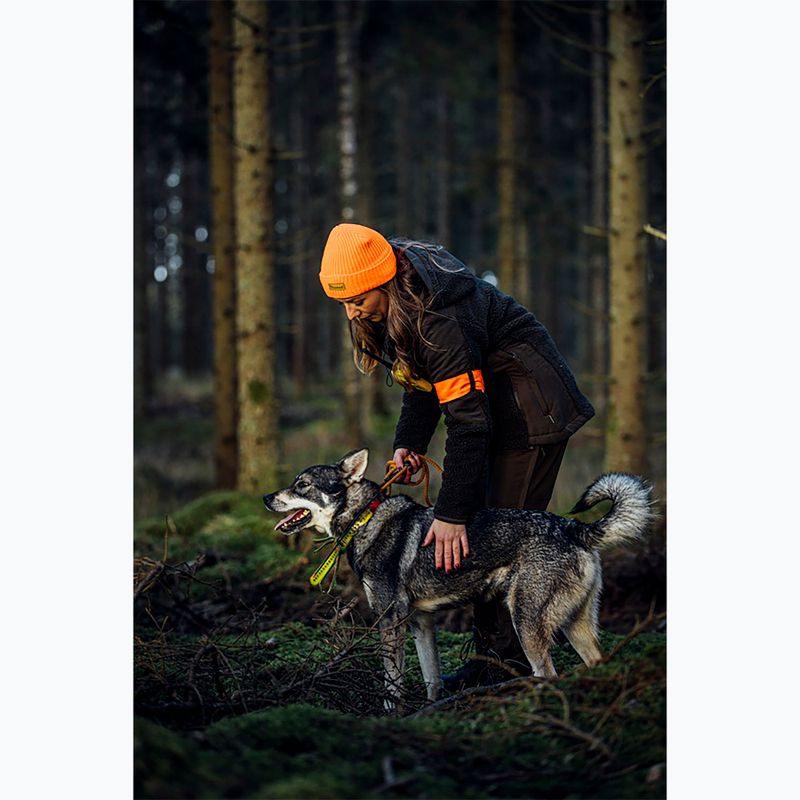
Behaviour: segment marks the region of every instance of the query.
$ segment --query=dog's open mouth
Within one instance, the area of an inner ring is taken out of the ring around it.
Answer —
[[[275,529],[285,533],[300,529],[311,519],[311,512],[307,509],[300,509],[282,519],[275,525]]]

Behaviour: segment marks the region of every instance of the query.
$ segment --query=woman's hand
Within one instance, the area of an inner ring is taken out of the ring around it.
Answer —
[[[461,524],[445,522],[440,520],[434,519],[433,523],[422,543],[423,547],[430,545],[435,540],[435,565],[437,569],[444,567],[447,573],[460,567],[461,560],[469,555],[469,544],[465,525]]]
[[[422,467],[422,461],[419,455],[405,448],[398,448],[394,453],[393,460],[398,468],[402,468],[406,460],[411,464],[411,469],[406,472],[398,482],[406,484],[410,483],[412,476]]]

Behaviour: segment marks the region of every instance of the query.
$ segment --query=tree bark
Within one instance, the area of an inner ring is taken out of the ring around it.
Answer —
[[[139,417],[145,414],[148,401],[152,392],[152,375],[149,346],[149,312],[147,288],[153,277],[152,259],[147,252],[147,246],[151,237],[152,210],[145,197],[147,184],[145,177],[145,165],[147,158],[141,147],[135,160],[134,235],[134,416]]]
[[[395,112],[393,116],[395,145],[395,170],[396,178],[395,201],[395,215],[396,235],[417,239],[418,234],[412,230],[412,167],[410,124],[411,107],[408,88],[403,81],[398,81],[393,88],[395,98]],[[402,53],[398,58],[402,59]]]
[[[199,215],[201,200],[202,165],[196,157],[186,156],[181,184],[182,211],[181,232],[182,281],[184,313],[182,335],[183,364],[187,375],[198,375],[208,369],[206,330],[209,316],[208,299],[208,275],[205,264],[205,255],[198,250],[195,232],[201,221]]]
[[[174,374],[182,374],[185,367],[183,357],[183,333],[185,313],[185,303],[183,283],[184,279],[182,269],[176,266],[170,266],[170,260],[173,255],[180,255],[176,250],[174,254],[166,237],[163,244],[163,255],[168,271],[168,277],[164,284],[165,289],[167,350],[168,356],[167,369]],[[182,209],[174,213],[171,209],[166,217],[165,226],[168,232],[167,237],[171,234],[180,237],[182,225]],[[175,151],[169,172],[175,171],[183,179],[183,165],[180,153]],[[180,199],[182,192],[180,184],[171,188],[167,198],[167,205],[174,198]]]
[[[560,325],[558,285],[558,272],[556,268],[556,215],[554,211],[557,198],[557,190],[553,163],[555,155],[541,159],[539,170],[541,177],[541,198],[538,204],[536,232],[536,265],[534,282],[536,302],[535,313],[546,326],[556,341],[560,343]],[[555,125],[553,117],[554,95],[557,77],[543,49],[539,55],[543,81],[538,89],[538,116],[536,123],[539,134],[539,145],[542,153],[554,153],[556,149],[554,130]]]
[[[209,84],[210,128],[209,132],[211,181],[211,223],[210,238],[214,259],[214,270],[212,284],[214,401],[215,419],[215,463],[216,485],[222,488],[234,488],[237,482],[238,440],[238,392],[236,362],[235,240],[233,182],[233,129],[232,43],[232,3],[228,2],[209,3],[210,25]]]
[[[375,210],[375,176],[374,172],[376,135],[374,105],[372,101],[371,80],[373,65],[369,62],[362,62],[358,74],[358,117],[359,121],[358,158],[358,219],[365,225],[373,227],[377,224]],[[372,374],[361,379],[361,416],[363,432],[367,442],[371,442],[375,431],[374,418],[377,413],[387,413],[386,405],[383,393],[384,382],[380,370],[375,370]]]
[[[312,274],[307,255],[309,199],[308,142],[305,106],[306,101],[301,32],[303,21],[303,3],[292,3],[290,8],[292,29],[290,37],[293,73],[290,114],[291,149],[303,155],[294,162],[291,187],[292,217],[290,222],[292,234],[292,258],[291,271],[292,293],[292,312],[291,325],[292,381],[295,397],[302,398],[306,391],[309,368],[307,338],[309,320],[313,314],[307,313],[307,289],[314,290],[308,283]]]
[[[515,167],[514,61],[513,8],[512,0],[500,0],[499,7],[498,69],[499,91],[498,117],[499,121],[498,152],[498,191],[499,211],[498,215],[499,273],[499,289],[508,294],[514,294],[516,289],[515,248],[515,206],[516,202]]]
[[[606,469],[640,473],[646,472],[646,429],[644,376],[647,332],[646,319],[646,263],[643,227],[646,222],[644,119],[641,93],[643,77],[643,29],[638,4],[627,0],[611,0],[609,20],[609,47],[611,58],[609,71],[610,213],[609,259],[610,263],[610,381],[606,446]]]
[[[347,221],[354,220],[357,212],[358,184],[357,169],[358,147],[356,129],[356,116],[358,104],[358,73],[356,68],[354,51],[357,28],[353,19],[355,6],[347,0],[337,0],[336,11],[337,76],[339,97],[340,196],[341,202],[341,219]],[[363,417],[360,400],[361,377],[349,356],[352,350],[349,321],[345,317],[341,329],[342,352],[348,356],[342,359],[343,385],[344,426],[347,446],[354,448],[362,445],[364,437]]]
[[[517,275],[515,299],[526,308],[530,307],[531,298],[530,285],[530,261],[531,255],[529,225],[523,214],[518,214],[516,226],[516,255]]]
[[[235,168],[237,336],[239,417],[238,489],[254,494],[278,483],[279,452],[274,288],[274,254],[271,188],[268,35],[268,3],[249,0],[236,0],[234,23],[234,128],[236,145]]]
[[[602,51],[605,47],[604,24],[604,9],[596,9],[592,16],[592,40],[595,50],[592,55],[592,142],[591,165],[591,219],[593,228],[605,231],[608,227],[608,213],[607,208],[608,188],[607,139],[605,114],[606,108],[606,58]],[[590,263],[590,303],[594,314],[589,322],[590,336],[590,371],[597,376],[605,376],[608,368],[607,354],[608,342],[608,239],[592,237]],[[606,386],[602,381],[598,381],[593,396],[593,401],[600,412],[605,409]]]
[[[444,76],[439,80],[436,102],[438,163],[436,173],[436,240],[447,248],[452,247],[451,216],[451,155],[453,143],[448,77]]]
[[[518,189],[515,191],[514,228],[514,284],[515,288],[514,297],[522,305],[527,308],[531,308],[532,298],[531,276],[532,270],[532,250],[530,241],[531,225],[525,201],[530,202],[530,197]],[[530,129],[530,110],[525,106],[517,102],[515,109],[516,125],[518,129],[524,131]],[[522,159],[526,164],[530,159],[530,139],[521,137],[516,140],[517,154],[517,164]]]

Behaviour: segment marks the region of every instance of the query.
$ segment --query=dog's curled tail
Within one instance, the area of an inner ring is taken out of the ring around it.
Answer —
[[[603,517],[595,522],[582,526],[579,535],[588,546],[603,548],[610,547],[640,538],[648,528],[655,517],[650,486],[638,476],[622,473],[608,473],[601,476],[588,487],[570,513],[577,513],[587,510],[603,500],[612,500],[612,507]]]

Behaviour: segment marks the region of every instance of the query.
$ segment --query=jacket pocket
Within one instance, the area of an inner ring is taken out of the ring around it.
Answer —
[[[541,444],[566,437],[565,430],[577,412],[574,402],[557,371],[536,349],[526,343],[515,343],[490,356],[488,366],[495,372],[508,376],[514,398],[526,425],[529,445]]]
[[[522,407],[522,402],[517,389],[507,371],[498,371],[490,372],[487,364],[487,381],[486,394],[492,418],[492,429],[494,441],[503,449],[525,449],[528,445],[528,426]]]

